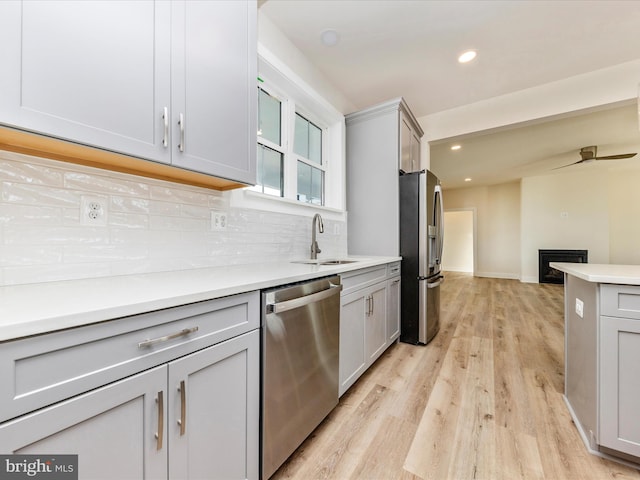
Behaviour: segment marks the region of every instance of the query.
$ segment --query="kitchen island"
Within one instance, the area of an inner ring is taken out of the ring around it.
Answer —
[[[636,406],[640,391],[640,377],[637,372],[640,364],[640,266],[569,263],[551,263],[550,266],[564,273],[565,305],[565,400],[577,427],[589,451],[594,454],[630,464],[637,468],[640,463],[640,419]]]

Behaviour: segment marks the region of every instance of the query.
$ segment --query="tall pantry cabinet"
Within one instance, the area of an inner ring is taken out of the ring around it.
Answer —
[[[394,256],[399,255],[399,192],[398,179],[400,170],[407,172],[420,170],[420,141],[423,131],[403,98],[398,98],[346,116],[346,159],[348,230],[348,250],[351,254]]]

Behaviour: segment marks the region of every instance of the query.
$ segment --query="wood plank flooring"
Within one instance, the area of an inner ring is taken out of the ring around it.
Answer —
[[[515,280],[476,278],[464,274],[448,273],[441,292],[442,320],[440,332],[427,347],[399,343],[390,347],[376,363],[342,398],[338,406],[273,476],[274,480],[294,479],[435,480],[504,480],[527,479],[571,480],[640,479],[640,471],[588,454],[562,398],[564,383],[563,286],[539,284],[525,284]]]

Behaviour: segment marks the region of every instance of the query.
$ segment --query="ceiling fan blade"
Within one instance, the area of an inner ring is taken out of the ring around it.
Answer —
[[[626,153],[628,154],[623,154],[613,155],[609,156],[595,157],[595,160],[610,160],[625,159],[634,157],[638,153]]]
[[[554,170],[564,168],[579,164],[584,162],[586,160],[580,160],[578,161],[567,165],[559,166],[561,167],[556,167],[551,170]]]

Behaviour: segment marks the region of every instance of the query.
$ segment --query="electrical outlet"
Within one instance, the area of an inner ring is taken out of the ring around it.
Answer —
[[[226,212],[211,211],[211,231],[226,231],[228,218]]]
[[[81,195],[80,218],[80,223],[83,225],[98,226],[107,226],[108,210],[107,206],[108,202],[108,198],[99,196]]]
[[[576,297],[575,310],[577,315],[581,318],[583,318],[584,314],[584,306],[583,301],[577,298]]]

